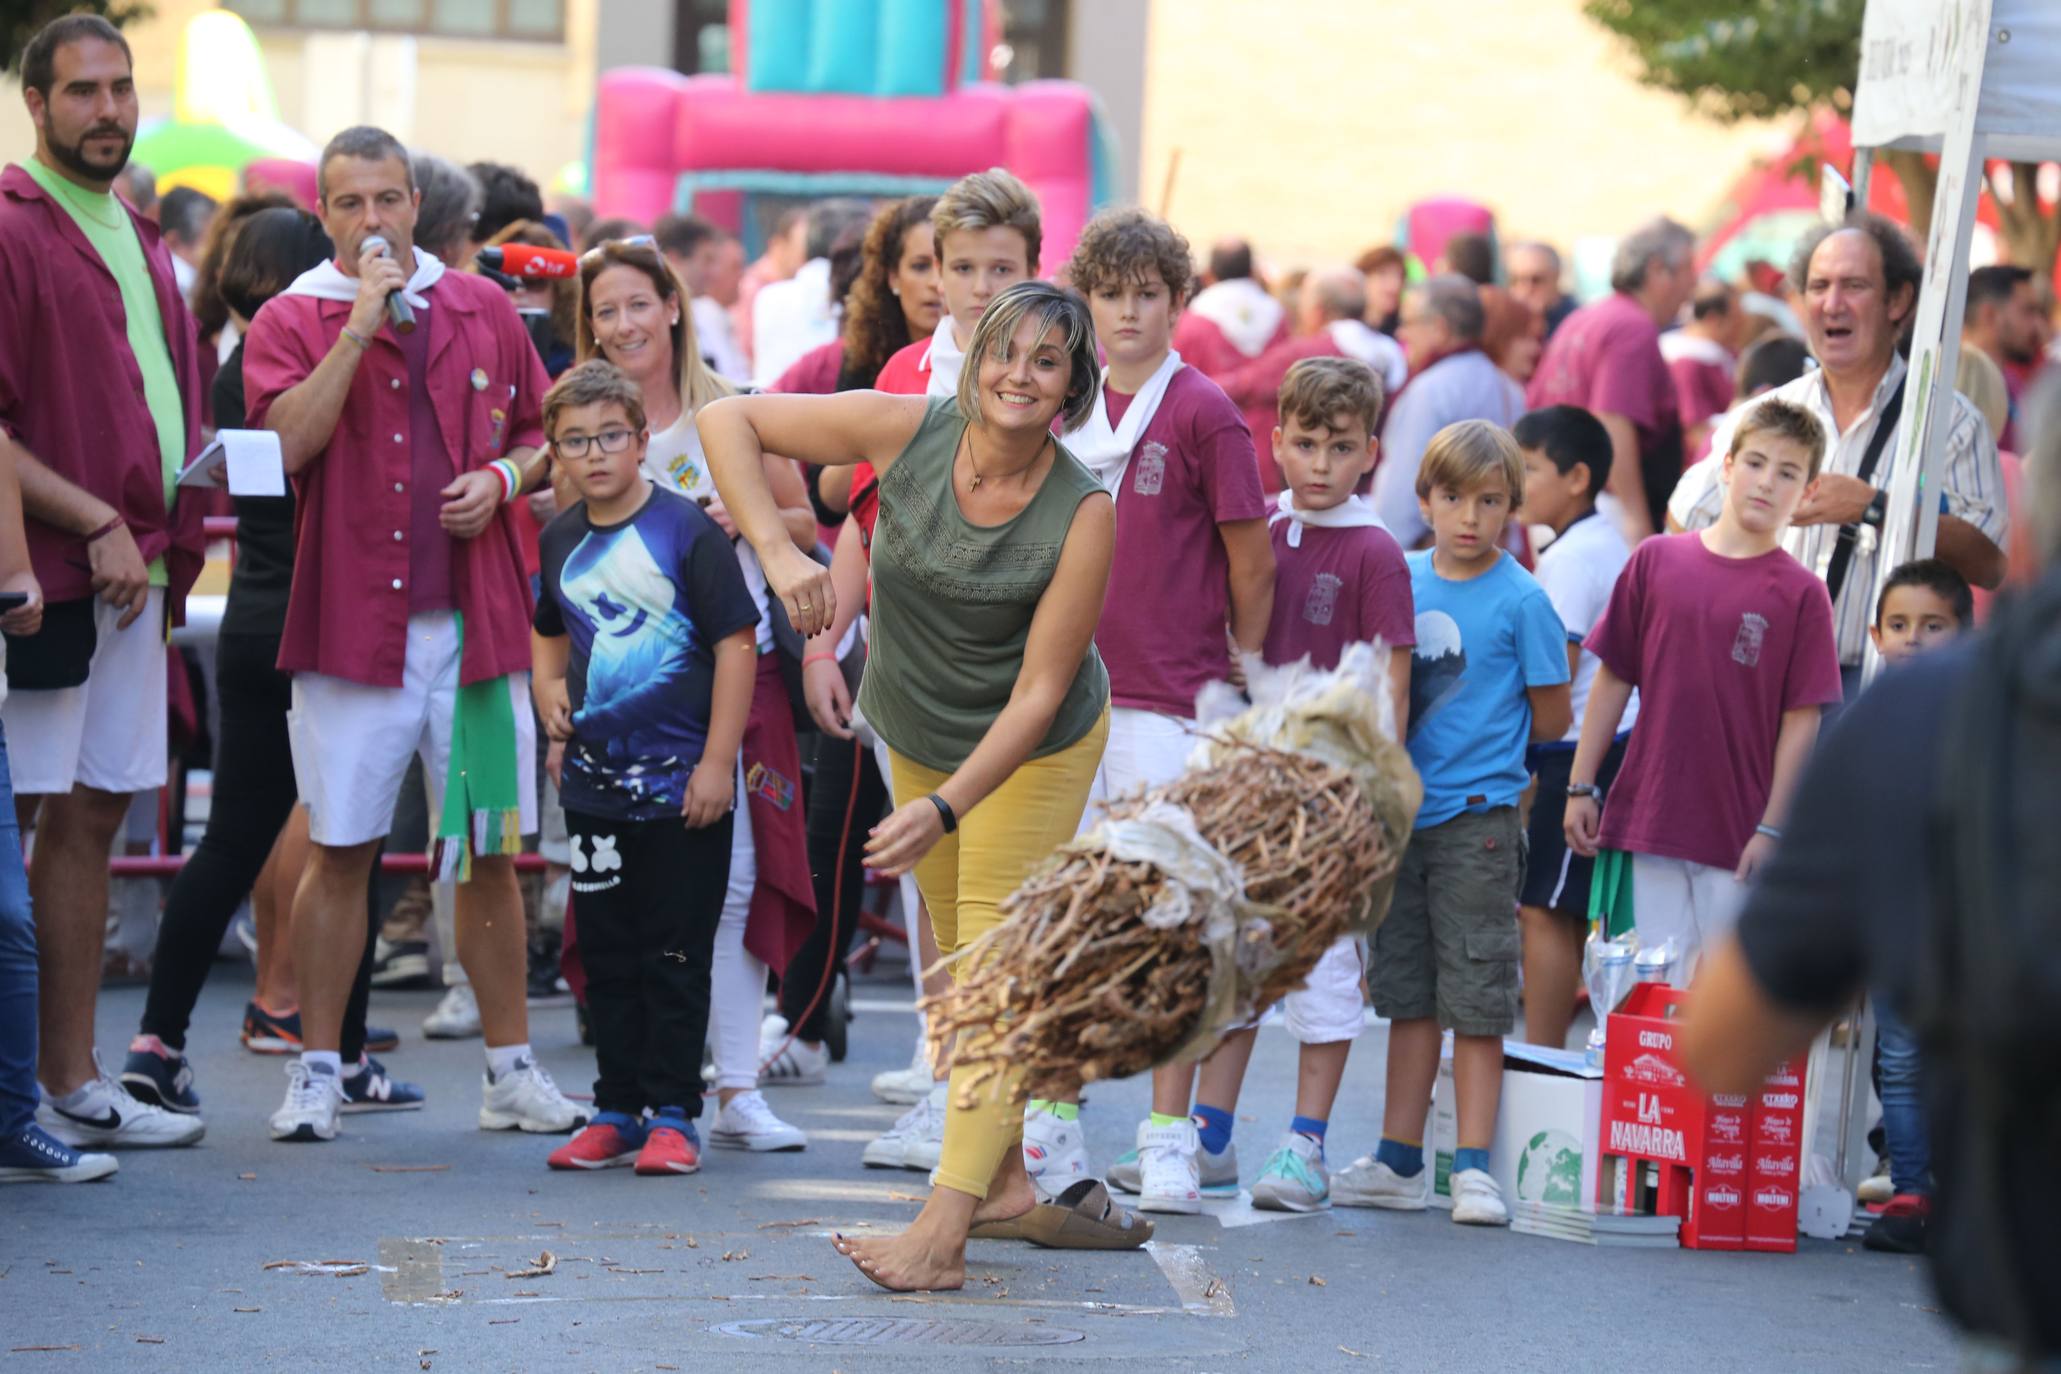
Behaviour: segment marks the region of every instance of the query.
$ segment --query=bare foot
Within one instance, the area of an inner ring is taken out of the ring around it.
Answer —
[[[902,1292],[957,1290],[964,1286],[965,1276],[963,1235],[956,1247],[939,1238],[933,1242],[919,1217],[918,1223],[899,1235],[865,1240],[833,1236],[833,1249],[853,1262],[859,1271],[885,1290]]]
[[[1012,1220],[1028,1213],[1037,1204],[1037,1194],[1024,1168],[1020,1144],[1010,1147],[990,1184],[986,1198],[977,1204],[972,1216],[973,1225]]]

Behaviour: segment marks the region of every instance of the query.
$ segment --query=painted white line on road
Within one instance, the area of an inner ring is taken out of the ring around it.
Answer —
[[[1192,1315],[1215,1317],[1232,1317],[1236,1315],[1230,1291],[1221,1278],[1214,1274],[1196,1246],[1149,1241],[1144,1246],[1174,1289],[1184,1311]]]
[[[856,1012],[904,1013],[913,1014],[915,1010],[914,1001],[889,999],[859,998],[850,1001],[849,1007]]]

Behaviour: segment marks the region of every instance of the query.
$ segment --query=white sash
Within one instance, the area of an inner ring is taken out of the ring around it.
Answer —
[[[1283,307],[1257,283],[1247,277],[1217,283],[1199,292],[1186,309],[1213,324],[1238,351],[1249,358],[1259,356],[1280,326],[1285,314]]]
[[[935,397],[956,396],[965,357],[955,338],[952,317],[947,313],[940,322],[921,364],[929,373],[925,394]]]
[[[1066,438],[1066,447],[1112,494],[1116,494],[1141,435],[1153,418],[1175,373],[1183,366],[1179,353],[1171,350],[1161,364],[1133,398],[1119,426],[1110,426],[1107,410],[1107,368],[1103,374],[1103,389],[1083,426]]]
[[[332,261],[325,261],[295,279],[282,294],[308,296],[331,301],[351,302],[356,300],[359,288],[358,279],[346,276]],[[438,258],[417,248],[414,252],[414,270],[400,295],[414,309],[425,309],[430,305],[425,293],[443,276],[447,268]]]
[[[1367,499],[1355,493],[1339,505],[1323,509],[1304,511],[1295,506],[1292,491],[1284,488],[1278,495],[1276,508],[1269,516],[1269,526],[1284,519],[1291,521],[1287,541],[1290,547],[1300,547],[1304,527],[1333,528],[1373,527],[1388,530]]]

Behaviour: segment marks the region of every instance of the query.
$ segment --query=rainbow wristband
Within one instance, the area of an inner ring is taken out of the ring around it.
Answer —
[[[511,459],[502,459],[493,461],[489,466],[501,479],[504,485],[503,505],[510,502],[521,492],[523,480],[521,470]]]

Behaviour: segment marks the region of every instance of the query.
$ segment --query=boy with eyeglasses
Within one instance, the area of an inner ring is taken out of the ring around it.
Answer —
[[[595,1169],[632,1164],[643,1176],[694,1173],[700,1164],[701,1055],[708,1024],[712,954],[728,884],[737,761],[755,682],[757,611],[727,536],[692,499],[653,486],[640,469],[649,438],[640,387],[614,366],[596,359],[567,372],[543,399],[543,422],[555,456],[582,498],[553,520],[541,535],[542,582],[532,643],[534,702],[551,738],[566,741],[560,777],[598,1069],[594,1120],[548,1158],[552,1169]]]

